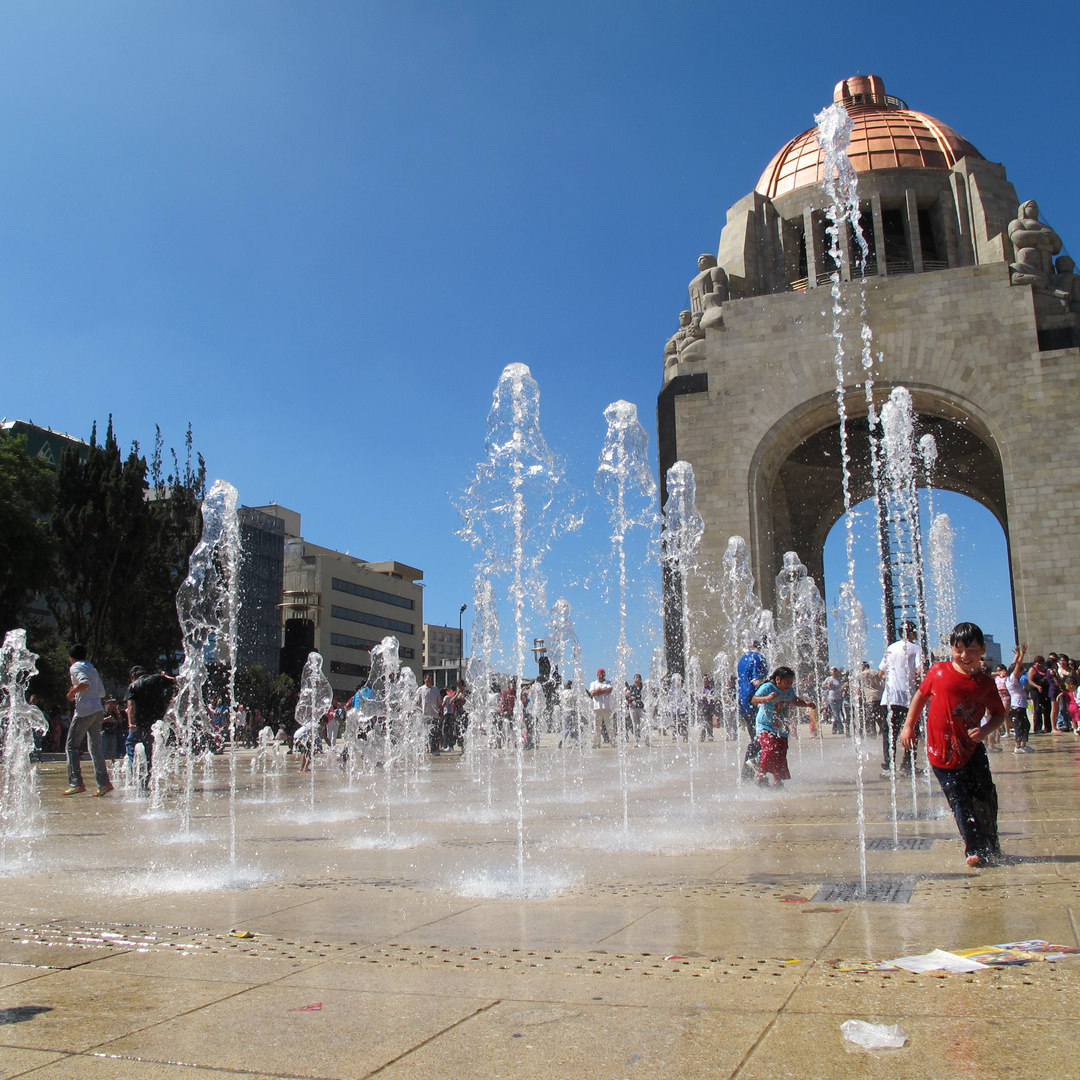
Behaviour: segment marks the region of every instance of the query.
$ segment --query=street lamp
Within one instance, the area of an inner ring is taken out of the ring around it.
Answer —
[[[459,657],[458,676],[459,680],[463,678],[463,673],[462,669],[463,663],[463,644],[462,621],[462,616],[468,605],[463,603],[459,610],[459,637],[458,641],[459,647]]]

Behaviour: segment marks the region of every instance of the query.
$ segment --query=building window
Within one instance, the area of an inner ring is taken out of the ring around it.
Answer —
[[[410,635],[414,634],[414,624],[386,618],[381,616],[333,605],[330,610],[333,617],[359,623],[376,626]]]
[[[415,606],[412,599],[391,594],[378,590],[359,585],[332,577],[332,588],[337,591],[341,591],[353,595],[412,610]]]
[[[332,674],[339,674],[359,678],[367,678],[371,670],[368,666],[339,661],[332,661],[330,665],[330,670]]]
[[[373,641],[336,633],[331,633],[331,645],[365,651],[369,651],[375,647],[378,643]]]

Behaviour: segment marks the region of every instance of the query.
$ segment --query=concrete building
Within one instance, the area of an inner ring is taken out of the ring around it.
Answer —
[[[240,534],[243,553],[239,577],[239,590],[241,605],[238,628],[238,667],[244,668],[260,664],[273,678],[279,674],[281,643],[280,608],[284,568],[284,551],[285,541],[284,522],[281,518],[251,507],[241,506],[238,511]]]
[[[680,458],[693,464],[706,531],[699,557],[718,569],[730,536],[746,538],[763,605],[770,606],[784,551],[795,551],[821,583],[825,538],[843,511],[831,277],[839,272],[839,321],[845,344],[842,399],[847,413],[853,502],[872,494],[869,427],[860,338],[862,313],[873,334],[874,409],[899,385],[910,390],[921,431],[934,433],[939,448],[934,485],[969,495],[993,512],[1008,538],[1017,633],[1033,654],[1074,641],[1080,621],[1080,597],[1057,585],[1076,576],[1080,519],[1075,477],[1080,447],[1071,389],[1080,384],[1080,283],[1054,229],[1039,220],[1037,204],[1020,202],[1003,165],[986,160],[973,145],[945,125],[886,93],[880,77],[845,79],[833,93],[853,119],[849,156],[857,175],[862,231],[869,247],[862,281],[853,230],[841,230],[839,267],[828,252],[822,154],[812,128],[784,145],[750,193],[729,209],[716,255],[702,255],[678,329],[665,348],[663,386],[657,402],[661,475]],[[703,628],[702,657],[725,645],[720,620]],[[703,594],[691,602],[701,610],[716,606]]]
[[[395,561],[370,562],[307,542],[301,534],[301,515],[295,511],[273,504],[254,509],[283,521],[284,566],[281,608],[284,637],[281,670],[296,677],[297,661],[300,669],[311,648],[323,655],[325,672],[338,698],[351,695],[370,670],[370,650],[388,635],[398,637],[402,665],[411,668],[419,681],[422,676],[422,571]]]
[[[462,632],[457,627],[429,624],[424,623],[423,628],[423,667],[426,674],[429,670],[433,675],[437,686],[453,685],[458,681],[462,667]]]

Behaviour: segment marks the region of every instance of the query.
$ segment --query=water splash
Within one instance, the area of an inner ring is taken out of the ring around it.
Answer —
[[[37,775],[30,759],[35,747],[35,732],[42,734],[49,728],[44,714],[26,699],[29,680],[37,673],[37,655],[26,647],[27,630],[14,628],[6,633],[0,652],[0,777],[0,868],[6,867],[8,860],[7,844],[12,839],[31,836],[40,824],[40,800],[37,789]]]
[[[202,537],[189,558],[189,571],[178,592],[176,602],[184,645],[184,658],[178,674],[176,692],[163,720],[154,725],[151,811],[163,811],[171,786],[180,787],[174,805],[182,834],[190,833],[196,759],[209,735],[209,662],[214,659],[226,666],[230,732],[230,866],[236,866],[235,799],[235,664],[239,608],[238,578],[242,555],[237,509],[238,493],[232,485],[217,479],[202,503]]]
[[[666,473],[667,498],[663,511],[664,524],[661,545],[661,561],[665,578],[665,621],[670,649],[675,643],[676,670],[683,670],[692,649],[689,586],[690,577],[696,567],[696,553],[704,533],[704,522],[696,506],[696,484],[692,464],[678,460]],[[678,641],[673,643],[672,626],[678,626]]]
[[[953,558],[955,535],[948,515],[943,513],[933,518],[929,538],[929,560],[934,599],[935,623],[934,641],[943,645],[947,643],[952,629],[956,622],[956,597]]]
[[[323,657],[313,650],[308,656],[302,673],[300,688],[294,714],[298,727],[294,737],[303,740],[306,735],[310,761],[310,810],[315,810],[315,797],[316,751],[320,723],[333,706],[333,690],[323,671]]]
[[[485,459],[479,462],[462,504],[463,526],[459,534],[481,551],[477,576],[505,582],[514,631],[510,662],[519,690],[524,682],[527,626],[542,625],[546,615],[545,584],[542,567],[544,557],[557,534],[581,525],[574,513],[561,462],[549,447],[540,426],[540,389],[526,364],[509,364],[500,376],[489,412]],[[526,728],[523,692],[515,693],[511,735],[515,751],[518,813],[518,876],[525,880],[524,779],[524,747]]]

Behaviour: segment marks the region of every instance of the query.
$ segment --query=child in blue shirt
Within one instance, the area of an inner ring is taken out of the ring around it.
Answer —
[[[769,786],[768,774],[773,774],[773,786],[781,787],[783,781],[790,778],[787,762],[788,737],[795,707],[811,708],[814,704],[797,696],[793,687],[795,675],[792,669],[781,665],[774,671],[767,681],[760,685],[750,700],[757,707],[756,720],[756,733],[761,749],[756,780],[760,786]]]

